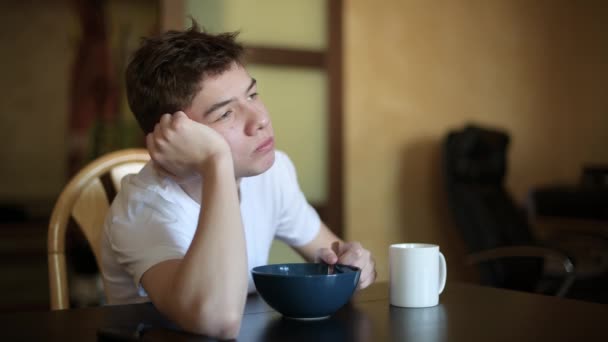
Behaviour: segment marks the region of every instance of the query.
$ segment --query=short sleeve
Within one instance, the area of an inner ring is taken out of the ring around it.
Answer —
[[[183,210],[179,205],[166,200],[153,191],[143,191],[132,197],[124,206],[119,214],[110,218],[111,222],[106,233],[112,251],[117,262],[132,278],[135,286],[139,287],[142,275],[152,266],[166,260],[182,258],[188,250],[192,237],[187,226],[192,223],[184,222],[181,218],[185,217]]]
[[[278,186],[280,193],[279,217],[276,238],[292,246],[302,246],[312,241],[318,233],[321,222],[317,213],[314,209],[307,201],[298,183],[295,168],[290,159],[283,152],[277,152],[275,161],[276,167]]]

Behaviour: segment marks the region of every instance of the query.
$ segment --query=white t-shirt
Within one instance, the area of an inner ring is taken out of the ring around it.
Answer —
[[[114,200],[105,222],[101,251],[103,274],[109,304],[135,303],[149,301],[146,293],[139,283],[144,272],[159,262],[183,257],[189,247],[197,227],[201,206],[190,197],[172,179],[160,177],[149,162],[138,175],[128,175],[123,179],[121,189]],[[266,264],[272,240],[276,238],[292,246],[301,246],[311,241],[317,235],[320,225],[320,220],[316,212],[308,203],[299,187],[294,166],[285,154],[277,151],[274,164],[269,170],[257,176],[242,178],[240,184],[240,206],[245,235],[249,269]],[[248,291],[256,291],[250,273]]]

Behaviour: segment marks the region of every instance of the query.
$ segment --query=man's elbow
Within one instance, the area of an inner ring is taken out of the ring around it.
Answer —
[[[221,339],[236,339],[240,331],[242,315],[235,315],[231,316],[223,317],[221,322],[219,322],[216,330],[214,335]]]
[[[212,320],[207,322],[207,328],[204,330],[210,330],[212,336],[221,339],[236,339],[239,333],[241,324],[242,317],[242,313],[232,312],[218,313],[217,310],[214,312],[207,312],[207,317],[211,316],[215,316]]]
[[[205,310],[200,310],[199,312],[182,324],[182,328],[191,332],[215,338],[224,339],[234,339],[238,336],[240,329],[242,317],[242,312],[222,312],[217,309],[213,311]]]

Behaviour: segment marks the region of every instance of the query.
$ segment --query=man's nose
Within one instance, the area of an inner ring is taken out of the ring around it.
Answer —
[[[254,107],[249,109],[249,115],[247,127],[247,135],[256,135],[257,131],[262,130],[268,126],[270,122],[270,119],[268,113],[264,108]]]

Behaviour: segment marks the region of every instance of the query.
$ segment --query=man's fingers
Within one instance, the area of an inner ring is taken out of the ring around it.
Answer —
[[[182,111],[178,111],[173,114],[171,123],[171,127],[176,130],[179,130],[183,125],[185,121],[185,120],[189,119],[187,115]]]
[[[185,118],[187,118],[187,114],[186,116],[185,112],[181,111],[178,111],[174,113],[174,117],[178,119]]]
[[[146,148],[148,149],[149,153],[151,153],[156,150],[155,145],[154,147],[153,135],[152,133],[148,133],[145,138],[146,142]]]
[[[162,161],[159,157],[159,148],[156,140],[153,133],[146,134],[146,147],[149,153],[152,160],[152,165],[158,174],[164,177],[171,177],[175,178],[176,176],[171,172],[166,169],[161,165]]]
[[[363,268],[370,258],[370,252],[366,250],[361,247],[354,247],[346,250],[339,258],[339,262],[343,264],[350,265],[358,267]]]
[[[159,148],[157,145],[155,138],[154,133],[148,133],[146,136],[146,147],[149,153],[152,160],[156,162],[158,161],[159,152]]]
[[[366,249],[358,242],[340,243],[336,241],[332,245],[332,249],[336,250],[339,257],[337,263],[358,267],[361,271],[358,287],[359,290],[367,287],[375,281],[377,274],[375,268],[375,262],[371,256],[371,252]]]
[[[171,127],[172,117],[170,114],[163,114],[160,119],[159,123],[162,129],[163,128],[165,130],[170,128]]]
[[[334,251],[328,248],[321,248],[318,253],[318,261],[321,261],[328,264],[334,264],[338,261],[338,257]]]
[[[358,286],[359,289],[363,289],[367,287],[372,284],[375,280],[377,276],[377,273],[375,269],[375,263],[373,259],[371,259],[369,263],[367,263],[361,271],[361,274]]]
[[[338,255],[341,256],[352,250],[361,249],[363,249],[362,245],[358,242],[339,243],[339,241],[334,242],[339,244],[339,251]]]
[[[152,134],[154,139],[157,146],[158,148],[158,143],[160,143],[162,141],[164,141],[164,136],[163,129],[160,123],[157,123],[154,128],[153,132],[150,134]]]
[[[357,286],[358,289],[364,289],[366,288],[374,282],[375,278],[375,276],[373,275],[369,275],[369,276],[364,279],[365,278],[361,278]]]

